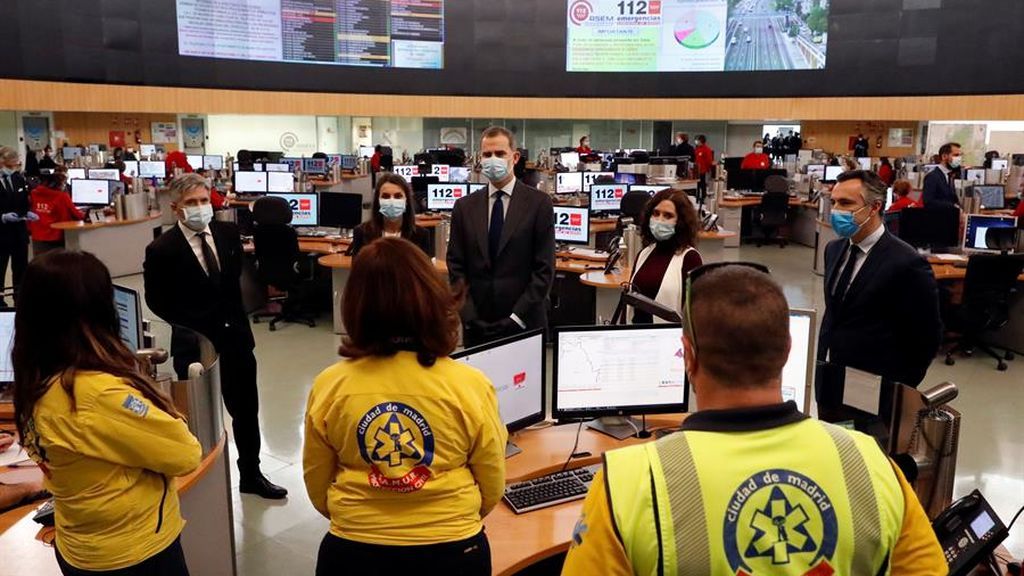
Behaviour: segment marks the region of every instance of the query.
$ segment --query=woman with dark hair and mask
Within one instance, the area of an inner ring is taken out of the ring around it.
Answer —
[[[356,228],[353,232],[352,243],[349,252],[354,258],[365,245],[383,237],[399,237],[410,241],[418,246],[425,254],[430,255],[430,242],[427,230],[415,224],[415,206],[412,189],[404,177],[391,173],[380,173],[377,178],[373,200],[371,218]]]
[[[54,250],[32,261],[26,271],[16,313],[13,352],[15,419],[25,451],[44,471],[44,486],[54,497],[57,563],[65,576],[98,574],[180,576],[188,574],[179,537],[183,525],[174,478],[191,472],[200,464],[201,448],[172,402],[138,366],[134,353],[121,341],[111,279],[107,268],[92,254]]]

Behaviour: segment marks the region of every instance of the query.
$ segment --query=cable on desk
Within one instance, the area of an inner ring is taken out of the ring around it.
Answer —
[[[580,420],[576,434],[574,444],[570,454],[563,465],[560,471],[565,471],[567,468],[570,462],[576,454],[577,449],[581,431],[584,421]]]
[[[1007,531],[1009,531],[1013,526],[1017,519],[1021,516],[1022,512],[1024,512],[1024,506],[1022,506],[1016,513],[1013,517],[1010,522],[1007,526]]]

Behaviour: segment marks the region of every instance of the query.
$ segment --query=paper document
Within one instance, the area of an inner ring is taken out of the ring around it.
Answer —
[[[846,368],[844,389],[843,404],[877,416],[879,412],[879,408],[881,385],[881,377],[867,372],[851,368]]]
[[[29,460],[29,456],[24,452],[19,443],[13,443],[7,450],[0,452],[0,468],[12,465],[13,464]]]
[[[942,261],[961,262],[967,261],[968,257],[963,255],[955,254],[933,254],[932,256],[937,259]]]

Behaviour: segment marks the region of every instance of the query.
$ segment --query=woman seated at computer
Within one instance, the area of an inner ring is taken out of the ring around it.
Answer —
[[[431,574],[490,575],[490,551],[481,520],[500,502],[505,484],[505,447],[508,435],[498,413],[496,391],[482,372],[447,357],[457,346],[462,294],[454,294],[423,253],[401,238],[384,238],[365,247],[356,258],[344,295],[343,318],[347,331],[339,351],[345,359],[326,369],[315,380],[307,403],[303,460],[306,491],[315,508],[332,523],[320,546],[316,575],[348,573],[353,566],[416,566]]]
[[[27,223],[32,242],[33,255],[38,256],[48,251],[64,247],[64,234],[62,230],[51,228],[54,223],[85,219],[85,214],[74,205],[70,196],[65,190],[66,172],[64,166],[58,166],[50,172],[40,174],[40,184],[30,192],[29,211],[37,215],[38,219]]]
[[[430,254],[430,238],[427,230],[416,225],[414,200],[411,187],[403,177],[392,173],[383,173],[378,175],[372,206],[371,218],[354,229],[351,246],[349,251],[352,256],[356,256],[364,246],[382,237],[398,237],[411,241],[426,254]]]
[[[685,290],[685,279],[689,272],[703,264],[702,258],[696,248],[699,225],[697,213],[688,196],[683,192],[669,189],[659,192],[648,202],[642,215],[640,224],[644,248],[638,255],[631,281],[633,289],[682,315],[682,301]],[[632,323],[662,323],[666,321],[639,310],[634,310]]]
[[[912,191],[912,185],[910,181],[903,179],[895,181],[892,186],[894,200],[890,207],[885,211],[888,213],[897,213],[906,208],[920,208],[924,206],[919,200],[915,200],[911,195]]]
[[[169,398],[138,368],[134,354],[122,343],[109,271],[91,254],[58,250],[34,259],[27,267],[18,300],[12,356],[16,426],[27,453],[44,470],[44,487],[54,495],[57,563],[65,576],[103,573],[188,575],[179,538],[183,525],[174,478],[191,472],[200,464],[201,448]]]

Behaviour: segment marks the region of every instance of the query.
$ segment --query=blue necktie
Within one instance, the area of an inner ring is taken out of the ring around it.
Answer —
[[[495,199],[491,214],[489,230],[489,254],[492,261],[496,259],[498,252],[503,229],[504,221],[503,191],[500,190],[495,193]]]

